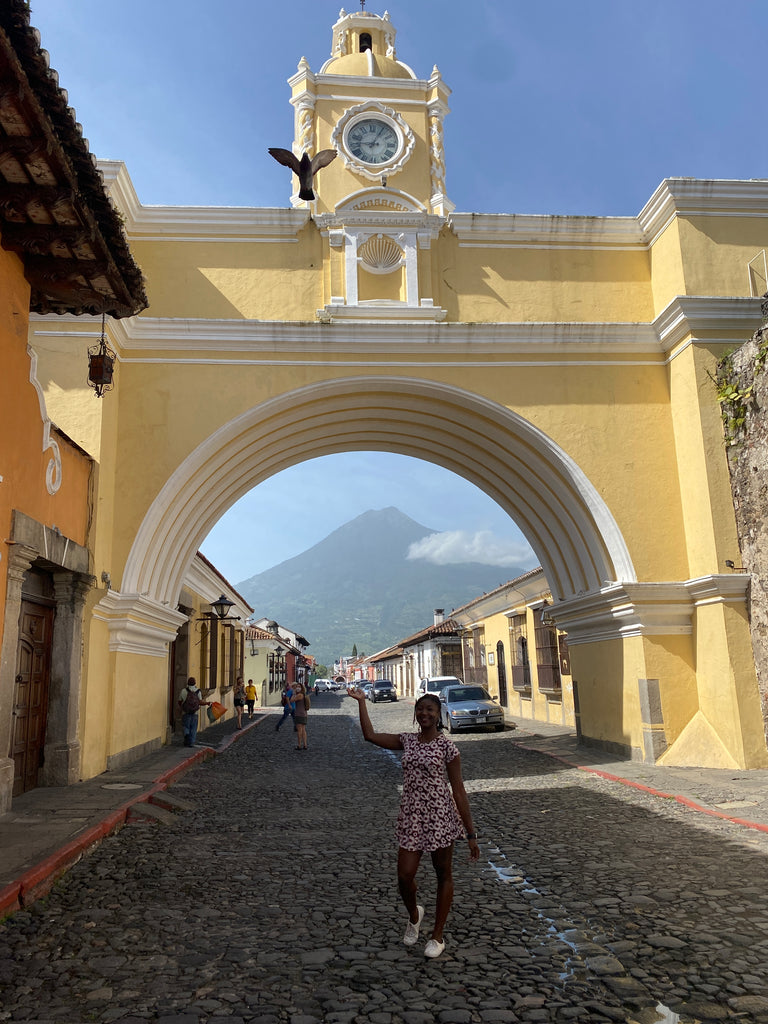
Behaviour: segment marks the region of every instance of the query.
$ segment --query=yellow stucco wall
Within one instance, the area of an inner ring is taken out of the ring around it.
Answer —
[[[681,253],[685,268],[686,293],[694,295],[749,295],[748,262],[768,244],[768,233],[763,218],[689,216],[679,220],[679,229]]]
[[[643,746],[638,692],[636,682],[639,678],[646,678],[642,637],[634,637],[623,640],[610,640],[575,646],[570,651],[572,677],[578,685],[580,715],[585,741],[609,745],[615,749],[631,751],[634,757],[640,759]]]

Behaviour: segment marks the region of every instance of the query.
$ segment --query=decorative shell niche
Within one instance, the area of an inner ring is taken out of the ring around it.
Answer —
[[[359,274],[359,302],[405,302],[405,251],[392,236],[381,233],[368,237],[358,248],[359,269],[367,272]]]

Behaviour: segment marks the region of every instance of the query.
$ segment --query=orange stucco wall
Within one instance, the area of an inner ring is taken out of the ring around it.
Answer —
[[[46,472],[52,453],[43,449],[44,424],[37,392],[30,380],[30,358],[27,353],[30,289],[24,277],[22,264],[17,256],[0,248],[0,410],[0,636],[3,630],[8,554],[13,509],[17,509],[46,526],[57,526],[63,535],[86,547],[89,522],[89,484],[93,464],[89,457],[53,428],[50,436],[58,445],[61,458],[61,486],[54,495],[50,494],[46,485]]]

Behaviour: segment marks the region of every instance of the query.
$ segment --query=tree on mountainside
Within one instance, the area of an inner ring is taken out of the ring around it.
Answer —
[[[354,645],[353,643],[352,656],[355,659],[358,655],[357,647],[356,642]]]

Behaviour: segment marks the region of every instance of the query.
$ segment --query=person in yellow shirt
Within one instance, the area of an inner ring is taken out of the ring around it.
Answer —
[[[249,719],[253,719],[257,691],[252,679],[249,679],[245,690],[245,694],[248,711],[248,715]]]

